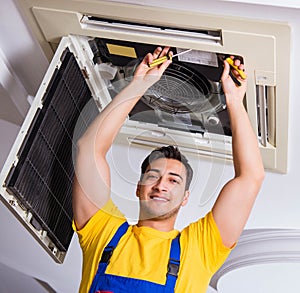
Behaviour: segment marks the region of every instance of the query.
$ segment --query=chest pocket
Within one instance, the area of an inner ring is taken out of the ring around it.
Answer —
[[[133,293],[131,292],[140,293],[169,293],[174,292],[179,270],[180,262],[180,250],[179,235],[174,239],[172,240],[166,278],[166,283],[163,285],[143,280],[142,280],[114,275],[106,274],[106,269],[114,250],[122,237],[126,232],[129,226],[127,221],[120,226],[115,234],[102,253],[97,272],[92,283],[89,293]]]

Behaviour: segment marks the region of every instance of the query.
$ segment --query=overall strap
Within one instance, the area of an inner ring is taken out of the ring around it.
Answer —
[[[92,284],[90,288],[89,293],[95,293],[97,288],[98,279],[101,275],[105,273],[107,267],[113,252],[118,243],[121,238],[126,232],[129,226],[127,222],[124,222],[118,229],[115,234],[111,240],[105,248],[102,254],[101,260],[100,260],[97,272],[93,280]]]
[[[104,250],[101,258],[100,263],[106,263],[106,267],[107,266],[109,262],[113,252],[122,236],[125,234],[129,226],[127,222],[124,222],[118,229],[115,234],[111,240],[107,245]]]
[[[172,242],[170,252],[170,256],[168,266],[167,278],[166,283],[166,292],[174,292],[177,279],[179,270],[180,262],[180,243],[179,238],[180,240],[180,233],[176,238],[172,240]]]

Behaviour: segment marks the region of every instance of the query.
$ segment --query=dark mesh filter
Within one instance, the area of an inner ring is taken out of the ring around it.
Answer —
[[[6,181],[8,191],[15,195],[26,209],[32,213],[33,217],[32,224],[38,229],[46,230],[48,235],[60,250],[66,251],[70,243],[73,233],[71,225],[72,219],[72,208],[71,199],[74,171],[72,159],[72,148],[77,144],[73,139],[73,132],[78,119],[87,126],[89,122],[81,113],[87,102],[91,100],[91,93],[72,53],[65,51],[61,66],[55,73],[43,99],[43,107],[36,114],[25,141],[19,153],[19,162],[11,172]]]

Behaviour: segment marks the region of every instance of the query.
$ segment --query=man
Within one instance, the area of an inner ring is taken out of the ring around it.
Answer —
[[[147,64],[157,58],[168,55],[169,47],[156,49],[154,53],[146,56],[138,67],[130,84],[119,93],[112,101],[96,118],[79,141],[73,194],[74,228],[78,234],[83,253],[83,272],[80,292],[177,292],[206,292],[211,277],[222,264],[239,238],[264,178],[264,171],[256,137],[253,131],[243,104],[247,81],[241,78],[235,69],[233,73],[242,85],[237,87],[229,75],[231,66],[224,61],[224,71],[221,79],[231,123],[233,155],[235,175],[222,189],[211,211],[205,217],[183,229],[180,233],[173,228],[179,209],[187,203],[189,196],[189,185],[192,175],[192,171],[185,157],[174,147],[167,147],[154,151],[143,163],[141,177],[135,192],[140,201],[140,217],[137,225],[128,226],[124,218],[116,216],[115,211],[110,210],[110,170],[106,159],[106,155],[128,114],[148,88],[158,80],[172,60],[167,61],[151,69]],[[238,59],[233,62],[241,70],[245,69]]]

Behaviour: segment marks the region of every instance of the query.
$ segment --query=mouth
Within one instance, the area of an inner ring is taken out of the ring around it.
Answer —
[[[155,195],[151,195],[150,198],[152,200],[163,202],[168,202],[169,200],[167,198]]]

